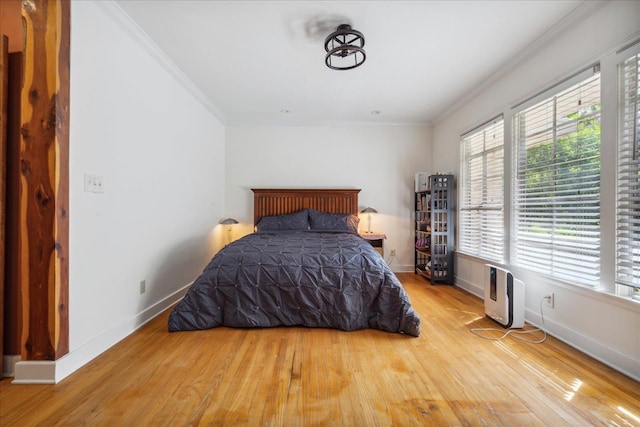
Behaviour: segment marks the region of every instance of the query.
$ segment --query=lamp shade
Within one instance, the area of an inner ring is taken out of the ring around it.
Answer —
[[[227,218],[220,221],[220,224],[225,225],[231,225],[240,223],[235,219],[233,218]]]
[[[371,207],[367,207],[361,211],[359,212],[362,213],[377,213],[379,212],[375,209]]]

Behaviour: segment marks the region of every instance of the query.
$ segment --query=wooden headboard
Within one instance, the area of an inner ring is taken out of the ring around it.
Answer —
[[[358,193],[362,190],[358,189],[252,189],[254,196],[254,226],[263,216],[269,216],[294,213],[303,209],[312,208],[323,212],[336,213],[348,213],[357,215],[358,211]]]

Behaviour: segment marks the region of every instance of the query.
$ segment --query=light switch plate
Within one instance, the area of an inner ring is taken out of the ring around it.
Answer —
[[[84,192],[103,193],[104,191],[103,175],[90,174],[85,173],[84,178]]]

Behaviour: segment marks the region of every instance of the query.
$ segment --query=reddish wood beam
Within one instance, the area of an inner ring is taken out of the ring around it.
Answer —
[[[19,254],[20,176],[20,109],[21,85],[23,73],[23,52],[9,53],[9,75],[8,96],[7,127],[7,163],[6,176],[7,180],[6,197],[6,222],[5,235],[6,239],[5,264],[5,276],[4,309],[5,313],[4,344],[4,355],[21,355],[22,307],[19,274]]]
[[[55,360],[67,353],[69,348],[68,305],[68,189],[69,143],[69,61],[70,5],[68,0],[30,0],[23,2],[22,10],[25,26],[24,77],[21,108],[20,179],[20,254],[19,267],[23,309],[22,340],[22,360]]]
[[[8,100],[8,77],[9,71],[8,38],[4,35],[0,35],[0,208],[0,294],[3,298],[0,304],[0,359],[4,352],[4,302],[5,278],[5,252],[6,240],[5,236],[6,216],[6,167],[7,141],[7,122]],[[2,359],[0,360],[0,377],[3,367]]]

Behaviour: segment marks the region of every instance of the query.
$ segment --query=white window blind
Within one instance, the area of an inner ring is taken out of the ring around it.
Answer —
[[[616,262],[617,280],[619,284],[636,288],[636,296],[640,287],[640,107],[640,54],[633,56],[622,63],[619,67],[620,106],[619,111],[620,126],[618,148],[617,235],[616,234],[617,247]]]
[[[502,262],[504,257],[504,126],[503,119],[499,118],[461,137],[461,199],[459,215],[460,228],[459,251],[486,259]]]
[[[517,113],[514,118],[514,175],[511,244],[513,263],[557,278],[584,285],[595,286],[599,284],[600,270],[600,108],[600,74],[595,73],[571,87],[553,94],[540,102]]]

